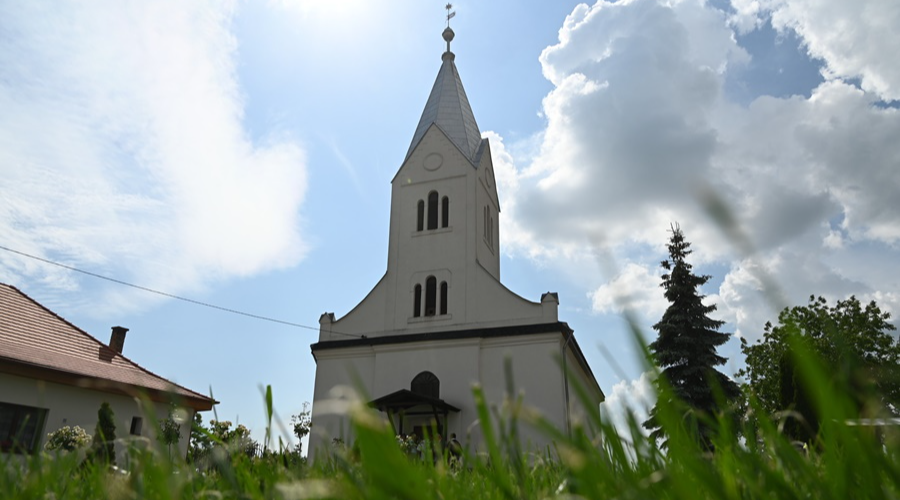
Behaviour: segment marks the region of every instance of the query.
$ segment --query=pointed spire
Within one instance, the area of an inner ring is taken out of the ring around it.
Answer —
[[[442,64],[420,119],[406,157],[410,155],[431,125],[436,124],[471,162],[475,163],[481,139],[481,135],[454,62],[455,56],[450,50],[450,43],[454,37],[454,32],[449,27],[449,20],[455,13],[449,12],[452,5],[448,4],[448,26],[441,34],[447,43],[447,50],[442,55]]]

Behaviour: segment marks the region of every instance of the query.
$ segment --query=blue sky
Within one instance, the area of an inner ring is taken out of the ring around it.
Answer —
[[[506,286],[532,301],[548,290],[560,293],[560,317],[572,326],[603,389],[613,403],[641,400],[647,384],[620,312],[632,307],[647,333],[666,307],[658,283],[670,223],[678,222],[693,245],[696,270],[714,276],[704,290],[731,332],[754,341],[780,305],[802,304],[811,293],[837,299],[853,294],[900,313],[900,283],[896,280],[900,238],[900,70],[894,61],[900,42],[900,8],[895,0],[838,1],[784,0],[640,0],[588,3],[499,1],[454,3],[455,59],[480,128],[491,139],[501,201],[501,275]],[[314,327],[322,312],[347,313],[385,272],[391,178],[399,167],[439,67],[445,14],[443,2],[274,0],[269,2],[42,3],[5,1],[0,8],[0,245],[195,300]],[[312,397],[315,366],[309,350],[317,332],[229,314],[107,283],[0,250],[0,280],[14,285],[105,342],[113,325],[129,327],[125,354],[149,369],[200,392],[213,388],[220,418],[245,423],[261,437],[264,419],[259,385],[272,384],[278,412],[286,419]],[[708,207],[722,202],[737,222],[736,232],[717,224]],[[737,337],[722,348],[728,374],[742,366]],[[620,367],[613,369],[601,352],[605,348]]]

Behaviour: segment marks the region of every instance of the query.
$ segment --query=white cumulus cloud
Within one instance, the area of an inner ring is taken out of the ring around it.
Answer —
[[[862,88],[887,100],[900,100],[900,68],[895,62],[897,48],[900,44],[900,33],[896,28],[900,22],[900,4],[894,0],[855,0],[851,2],[835,0],[731,0],[736,10],[735,22],[745,32],[758,25],[764,19],[770,19],[773,26],[779,30],[793,30],[803,40],[810,55],[826,62],[825,76],[830,79],[860,79]]]
[[[555,86],[542,102],[547,127],[536,135],[542,143],[533,157],[517,159],[516,207],[511,224],[518,233],[506,250],[552,260],[555,247],[607,253],[629,264],[613,273],[609,281],[589,286],[595,312],[616,312],[623,297],[656,309],[662,294],[651,272],[635,263],[664,258],[665,228],[679,221],[695,252],[689,259],[702,273],[706,264],[725,270],[718,293],[709,293],[719,307],[718,316],[733,323],[735,332],[748,337],[760,336],[765,321],[774,320],[780,307],[805,303],[810,293],[840,299],[852,294],[890,299],[900,292],[888,269],[896,268],[900,230],[900,111],[881,104],[900,92],[886,45],[900,46],[894,33],[883,33],[882,20],[895,19],[897,8],[874,0],[856,3],[785,1],[733,2],[737,18],[699,0],[630,0],[577,6],[559,29],[559,42],[545,49],[540,58],[544,74]],[[806,96],[780,97],[762,95],[748,104],[730,101],[725,82],[739,81],[752,54],[740,44],[735,29],[752,30],[764,16],[771,16],[777,29],[795,29],[812,56],[824,59],[831,75]],[[881,32],[885,39],[857,53],[827,47],[858,44]],[[647,247],[658,251],[651,260],[646,254]]]
[[[668,305],[662,293],[660,275],[637,263],[629,263],[624,266],[619,274],[590,293],[593,310],[600,313],[622,313],[626,311],[633,311],[644,316],[653,322],[661,317]]]
[[[252,139],[243,125],[243,103],[235,71],[236,42],[229,29],[234,7],[230,2],[109,2],[81,3],[6,2],[0,5],[0,164],[0,228],[5,246],[173,292],[198,288],[213,281],[293,264],[305,254],[298,213],[306,190],[305,152],[298,144],[275,133],[261,140]],[[70,275],[6,252],[0,254],[0,279],[7,281],[39,280],[52,287],[74,289],[83,286]],[[110,306],[133,304],[136,299],[119,289],[107,296]]]
[[[637,379],[629,380],[623,380],[615,384],[606,399],[600,406],[601,413],[615,428],[620,436],[626,437],[631,436],[630,418],[638,425],[638,430],[644,432],[641,424],[648,418],[650,410],[656,402],[656,397],[651,372],[644,372]]]

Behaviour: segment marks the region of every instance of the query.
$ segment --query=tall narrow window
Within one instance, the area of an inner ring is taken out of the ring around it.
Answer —
[[[446,315],[448,310],[448,286],[446,281],[441,282],[440,289],[440,315]]]
[[[420,284],[416,284],[414,288],[414,317],[421,317],[421,296],[422,288]]]
[[[449,199],[446,195],[442,199],[442,204],[441,208],[442,214],[441,213],[442,218],[442,222],[441,227],[446,229],[449,225]]]
[[[488,209],[486,205],[484,208],[483,206],[483,236],[486,240],[487,239],[488,233]]]
[[[435,190],[428,194],[428,210],[427,229],[432,230],[437,229],[438,225],[438,194]]]
[[[434,316],[436,313],[436,279],[434,276],[430,276],[426,279],[425,304],[425,316]]]
[[[417,206],[417,231],[422,231],[424,228],[424,221],[425,203],[423,200],[419,200]]]

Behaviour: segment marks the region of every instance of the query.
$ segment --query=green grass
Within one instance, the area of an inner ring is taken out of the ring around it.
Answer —
[[[450,466],[444,461],[422,461],[406,456],[381,418],[362,407],[353,414],[355,439],[352,448],[337,450],[333,456],[314,464],[277,454],[251,459],[242,454],[214,453],[208,471],[200,472],[161,449],[130,450],[128,475],[109,473],[105,468],[82,465],[75,455],[35,455],[26,459],[4,457],[0,469],[0,499],[123,499],[142,498],[161,499],[222,498],[249,499],[302,498],[379,499],[658,498],[710,499],[765,498],[827,499],[900,497],[900,465],[897,453],[897,431],[888,427],[879,438],[871,428],[846,425],[846,397],[813,388],[817,405],[824,416],[821,440],[807,451],[786,440],[778,431],[779,421],[756,417],[737,427],[722,419],[714,453],[703,451],[679,425],[682,410],[674,407],[662,414],[671,439],[665,452],[646,439],[633,418],[631,434],[622,438],[596,411],[569,437],[514,401],[500,419],[491,419],[479,388],[473,391],[488,440],[485,457],[466,457],[463,467]],[[513,437],[518,426],[536,426],[556,440],[555,458],[523,452]],[[823,374],[823,368],[812,361],[803,366],[812,377]]]

